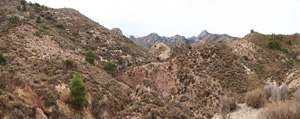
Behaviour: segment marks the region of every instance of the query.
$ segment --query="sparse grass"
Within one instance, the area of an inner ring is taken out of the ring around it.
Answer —
[[[274,102],[270,104],[258,115],[258,119],[299,119],[300,115],[300,103],[295,100],[291,100],[287,102],[277,101],[279,102]]]
[[[247,105],[247,106],[255,108],[259,108],[263,107],[266,103],[267,102],[265,98],[265,94],[263,89],[257,88],[259,89],[256,89],[252,91],[247,93],[245,98],[245,102]]]
[[[222,119],[226,119],[226,117],[228,113],[233,111],[237,109],[238,107],[234,98],[235,97],[231,97],[223,96],[225,97],[221,97],[221,100],[220,113],[222,117]]]

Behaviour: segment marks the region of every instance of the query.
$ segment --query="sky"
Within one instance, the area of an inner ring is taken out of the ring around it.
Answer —
[[[201,31],[206,30],[211,33],[222,34],[226,34],[238,37],[242,37],[250,33],[251,29],[258,32],[266,34],[292,34],[300,32],[300,0],[26,0],[53,8],[73,8],[102,25],[110,29],[115,28],[120,28],[124,35],[144,36],[154,32],[162,36],[173,36],[177,34],[182,35],[186,37],[197,36]]]

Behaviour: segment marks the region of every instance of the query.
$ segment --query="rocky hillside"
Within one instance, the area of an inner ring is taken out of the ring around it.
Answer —
[[[62,9],[54,9],[38,4],[30,4],[24,1],[14,0],[0,0],[0,52],[6,59],[6,63],[1,63],[0,70],[0,118],[8,119],[25,118],[39,118],[46,117],[55,119],[60,118],[112,118],[127,105],[131,102],[122,88],[122,83],[115,80],[101,68],[104,61],[110,61],[118,64],[117,72],[121,72],[129,66],[135,66],[151,62],[154,58],[142,49],[136,45],[129,39],[122,35],[120,30],[116,29],[110,30],[89,19],[77,11],[73,9],[66,8]],[[83,80],[87,88],[85,106],[80,110],[73,107],[68,100],[70,99],[70,91],[68,87],[70,80],[75,73],[80,73]],[[95,65],[91,65],[85,61],[85,54],[87,50],[92,50],[95,54]]]
[[[159,43],[163,43],[170,47],[171,47],[177,44],[199,44],[207,42],[219,42],[217,41],[224,42],[231,42],[237,39],[236,37],[232,37],[228,35],[224,34],[221,35],[208,33],[206,30],[204,30],[196,37],[194,36],[189,38],[185,38],[184,36],[177,35],[170,37],[160,36],[156,33],[152,33],[146,36],[136,38],[132,36],[129,38],[132,40],[137,44],[145,49],[147,49],[151,48],[154,44]]]
[[[286,35],[266,35],[255,32],[249,34],[242,38],[230,43],[213,42],[197,44],[178,44],[173,40],[167,44],[150,42],[157,45],[153,45],[148,53],[136,45],[129,39],[122,35],[122,31],[117,28],[110,30],[89,19],[74,9],[53,9],[37,4],[30,4],[25,1],[13,0],[0,0],[0,118],[6,119],[33,118],[40,119],[81,118],[85,119],[162,118],[189,119],[202,119],[219,118],[218,113],[222,104],[221,100],[223,96],[234,96],[238,103],[244,103],[245,93],[268,84],[284,84],[288,86],[289,98],[299,87],[299,52],[300,34]],[[80,108],[73,105],[70,100],[72,96],[69,88],[72,78],[75,73],[80,74],[86,88],[84,106]],[[106,61],[114,62],[117,66],[116,73],[112,76],[110,72],[106,72],[104,67]],[[87,63],[86,57],[88,49],[95,53],[95,65]],[[244,112],[250,109],[243,104],[239,104],[243,109],[231,114],[243,117],[239,112]],[[198,36],[203,37],[211,34],[204,32]],[[160,42],[160,36],[153,34]],[[176,36],[184,42],[184,37]],[[169,48],[170,43],[175,46]]]

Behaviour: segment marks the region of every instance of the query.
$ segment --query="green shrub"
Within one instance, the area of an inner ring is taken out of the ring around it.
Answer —
[[[21,6],[17,6],[17,10],[20,11],[21,10]]]
[[[93,50],[88,50],[86,53],[86,55],[85,60],[89,63],[93,65],[94,65],[94,61],[95,55],[92,51]]]
[[[224,42],[220,40],[219,42],[218,40],[218,43],[222,43]]]
[[[37,7],[40,7],[40,4],[38,3],[33,4]]]
[[[36,31],[35,34],[36,36],[40,36],[40,32],[38,31]]]
[[[117,68],[117,65],[115,63],[108,61],[106,62],[104,62],[104,64],[102,68],[109,74],[114,75]]]
[[[192,49],[192,46],[188,46],[188,49]]]
[[[62,29],[64,29],[64,26],[61,24],[56,24],[56,27]]]
[[[243,56],[244,60],[248,60],[247,61],[249,60],[247,56]]]
[[[52,17],[48,15],[46,17],[47,20],[52,20]]]
[[[6,63],[6,58],[2,55],[4,54],[0,53],[0,64],[2,64]]]
[[[41,28],[45,29],[49,29],[48,28],[45,24],[41,26],[43,27]]]
[[[25,0],[21,0],[20,2],[22,5],[26,5],[26,4]]]
[[[35,15],[35,13],[31,12],[30,13],[30,19],[34,19]]]
[[[27,11],[27,9],[26,5],[23,5],[22,8],[23,11]]]
[[[287,54],[290,52],[285,48],[281,48],[281,51]]]
[[[39,15],[36,20],[36,23],[41,23],[41,17]]]
[[[69,87],[71,94],[71,99],[69,100],[74,106],[79,107],[83,107],[84,105],[85,95],[86,88],[85,85],[82,80],[79,73],[76,73],[73,77],[71,81],[71,85],[69,85]]]
[[[268,43],[268,47],[274,49],[281,50],[280,45],[278,42],[274,41],[269,41]]]
[[[13,17],[10,17],[9,21],[14,24],[17,24],[19,20],[20,19],[16,16],[11,16]]]
[[[289,40],[285,42],[287,45],[292,45],[292,44],[291,40]]]

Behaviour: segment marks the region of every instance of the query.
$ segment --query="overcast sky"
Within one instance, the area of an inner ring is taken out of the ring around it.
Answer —
[[[164,36],[172,36],[179,34],[188,37],[199,34],[202,30],[206,30],[211,33],[221,34],[225,33],[232,36],[242,37],[249,33],[251,29],[266,34],[278,33],[285,34],[292,34],[300,31],[300,0],[26,0],[35,3],[35,2],[54,8],[61,8],[66,7],[75,9],[102,25],[110,29],[117,27],[121,29],[124,35],[131,35],[144,36],[154,32]]]

